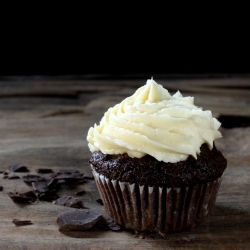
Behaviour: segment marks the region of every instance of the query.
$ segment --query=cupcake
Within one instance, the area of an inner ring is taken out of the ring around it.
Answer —
[[[211,111],[195,106],[193,97],[183,97],[178,90],[172,97],[168,91],[151,79],[132,95],[113,107],[108,109],[101,120],[99,125],[95,125],[89,129],[87,137],[88,145],[92,155],[89,161],[98,189],[106,210],[113,219],[126,228],[152,232],[176,232],[192,228],[204,221],[214,206],[224,171],[228,162],[216,148],[214,141],[222,136],[219,130],[220,124],[217,119],[213,118]]]

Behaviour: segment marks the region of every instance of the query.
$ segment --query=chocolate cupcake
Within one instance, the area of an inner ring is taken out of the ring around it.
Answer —
[[[221,137],[219,130],[220,124],[212,115],[210,111],[205,111],[194,105],[193,97],[183,97],[179,91],[171,97],[168,91],[151,79],[147,81],[146,85],[138,89],[135,94],[127,98],[107,111],[99,124],[89,129],[87,138],[92,155],[90,162],[95,180],[106,210],[113,219],[126,228],[154,232],[160,231],[167,232],[175,232],[191,228],[203,222],[214,206],[221,182],[221,178],[227,163],[225,158],[216,148],[214,140]]]

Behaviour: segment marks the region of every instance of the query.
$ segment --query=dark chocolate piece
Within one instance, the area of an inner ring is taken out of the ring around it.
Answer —
[[[33,188],[35,192],[41,193],[45,193],[49,191],[49,189],[47,185],[47,181],[45,180],[39,180],[37,181],[32,183]]]
[[[57,223],[59,228],[59,231],[78,231],[87,230],[93,228],[98,221],[102,218],[102,214],[94,210],[87,209],[89,210],[81,209],[76,209],[76,210],[63,213],[59,215],[57,219]]]
[[[21,164],[13,164],[8,167],[10,171],[15,172],[29,172],[29,171],[26,166],[25,166]]]
[[[0,174],[3,174],[4,172],[4,170],[0,169]]]
[[[53,170],[48,168],[40,168],[35,170],[37,171],[35,172],[40,173],[44,173],[42,174],[47,173],[53,173]]]
[[[201,147],[201,151],[199,155],[197,155],[197,160],[190,155],[187,160],[174,163],[167,163],[157,160],[151,156],[147,155],[141,158],[134,158],[130,157],[126,154],[110,155],[106,155],[100,152],[93,152],[90,162],[95,171],[112,180],[117,180],[122,182],[137,183],[140,185],[159,186],[176,187],[188,186],[192,184],[200,184],[213,181],[222,175],[227,166],[227,161],[223,156],[220,151],[219,152],[214,145],[211,151],[205,143]]]
[[[39,180],[40,180],[44,179],[40,176],[36,175],[25,175],[27,176],[23,176],[23,178],[24,182],[28,183],[35,182]]]
[[[53,201],[61,197],[55,192],[57,191],[53,190],[50,190],[52,191],[49,191],[45,193],[40,194],[39,197],[40,200],[49,201]]]
[[[79,180],[75,183],[78,184],[82,184],[88,182],[84,179],[80,179],[82,180]]]
[[[76,192],[75,191],[75,195],[81,195],[85,193],[86,191],[85,190],[81,190]]]
[[[23,220],[13,219],[12,222],[13,223],[17,226],[29,225],[34,224],[29,220]]]
[[[94,176],[90,173],[86,174],[84,174],[83,177],[84,179],[93,180],[94,180]]]
[[[8,177],[8,179],[19,179],[20,177],[14,174],[9,174]]]
[[[66,197],[62,197],[54,201],[54,204],[64,206],[75,208],[84,208],[84,206],[83,201],[82,201],[77,198],[76,198],[69,196],[64,196]]]
[[[7,193],[11,199],[15,202],[20,203],[29,203],[35,201],[37,198],[35,194],[33,193],[35,192],[30,191],[29,192],[21,193],[17,193],[19,192],[13,193],[11,192]]]
[[[58,180],[56,178],[52,178],[52,179],[47,180],[47,186],[50,190],[54,188],[58,182]]]
[[[96,199],[96,200],[100,205],[104,205],[102,199],[98,198],[100,199]]]
[[[0,185],[0,191],[2,191],[3,190],[3,186]]]
[[[50,190],[49,186],[48,185],[48,181],[46,180],[38,180],[40,181],[32,182],[33,190],[34,190],[36,194],[40,201],[41,200],[45,200],[49,201],[54,200],[59,198],[60,197],[56,194],[55,190]]]
[[[57,173],[57,174],[54,178],[58,180],[63,180],[68,183],[76,183],[80,180],[83,180],[83,174],[72,172],[69,172],[65,173]]]

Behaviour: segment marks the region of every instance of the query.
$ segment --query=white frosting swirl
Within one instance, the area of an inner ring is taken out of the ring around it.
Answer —
[[[221,124],[218,120],[212,117],[212,113],[208,110],[204,111],[200,108],[194,105],[193,97],[183,97],[178,90],[172,97],[168,91],[151,79],[147,81],[146,85],[140,88],[132,95],[113,107],[108,109],[98,126],[96,124],[89,129],[87,137],[89,148],[91,152],[100,151],[105,154],[119,154],[126,153],[131,157],[135,157],[140,158],[147,154],[152,156],[160,161],[169,162],[173,163],[184,160],[191,154],[195,159],[200,152],[200,146],[206,142],[211,150],[214,140],[221,137],[221,133],[218,130]]]

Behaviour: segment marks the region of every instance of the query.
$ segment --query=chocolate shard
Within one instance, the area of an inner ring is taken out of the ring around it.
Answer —
[[[23,181],[27,183],[35,182],[39,180],[40,180],[44,179],[40,176],[36,175],[25,175],[27,176],[23,176]]]
[[[39,200],[49,201],[53,201],[59,198],[60,198],[56,192],[54,191],[56,190],[52,190],[45,193],[42,193],[38,195]]]
[[[0,185],[0,191],[2,191],[3,190],[3,186]]]
[[[58,180],[63,180],[68,183],[76,183],[80,180],[83,180],[83,174],[77,173],[58,173],[54,178]]]
[[[39,180],[35,182],[32,182],[33,190],[38,193],[45,193],[49,191],[49,189],[47,185],[47,181],[43,179],[44,180]]]
[[[41,168],[34,170],[38,173],[54,173],[52,169],[46,168]]]
[[[108,225],[109,229],[111,229],[113,231],[120,231],[122,229],[121,225],[120,225],[113,220],[111,219],[108,220]]]
[[[54,188],[55,188],[55,187],[58,182],[59,181],[55,178],[50,178],[52,179],[48,179],[47,182],[47,186],[50,190]]]
[[[94,176],[90,173],[86,173],[88,174],[84,174],[83,177],[84,179],[93,180],[94,180]]]
[[[59,198],[60,197],[56,194],[55,190],[51,190],[48,185],[49,184],[48,180],[43,179],[35,182],[32,182],[33,189],[35,192],[39,200],[44,200],[49,201],[54,200]]]
[[[83,200],[82,202],[80,199],[69,196],[65,196],[63,197],[62,197],[54,201],[54,204],[64,206],[75,208],[84,208]]]
[[[29,172],[29,171],[26,166],[25,166],[21,164],[13,164],[8,167],[10,171],[15,172]]]
[[[34,224],[29,220],[23,220],[13,219],[12,222],[13,223],[18,226],[29,225]]]
[[[10,179],[19,179],[20,177],[14,174],[9,174],[7,178]]]
[[[16,192],[16,193],[11,192],[7,193],[12,200],[17,203],[29,203],[35,201],[37,198],[34,192],[30,191],[29,192],[21,193]]]
[[[93,228],[96,224],[102,217],[102,214],[94,210],[86,209],[78,209],[76,210],[67,212],[60,214],[57,218],[57,222],[59,231],[78,231],[87,230]]]
[[[102,199],[98,198],[100,199],[96,199],[96,200],[100,205],[104,205]]]

